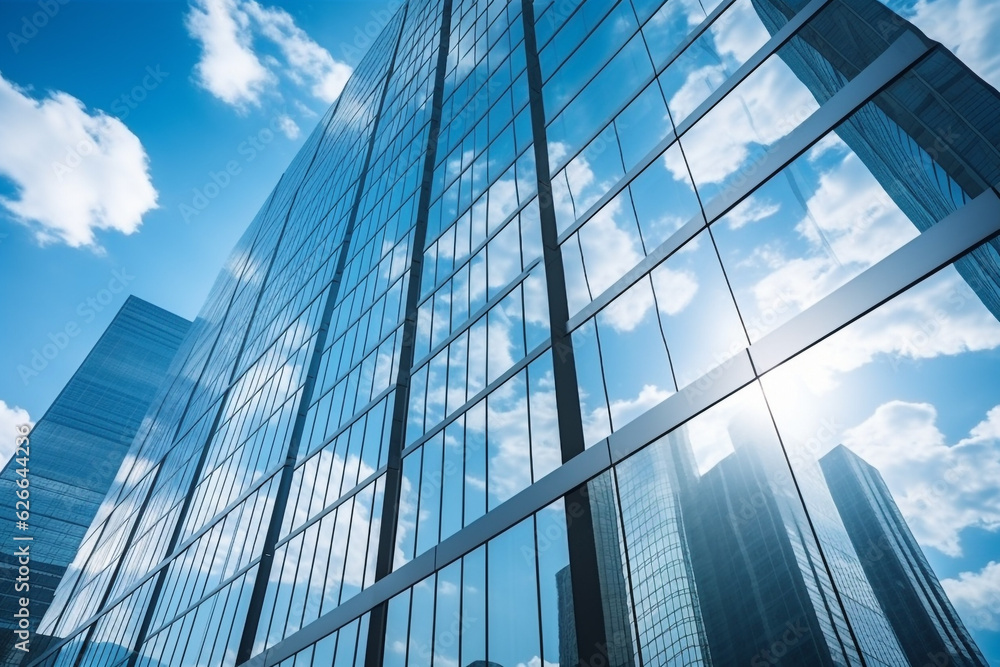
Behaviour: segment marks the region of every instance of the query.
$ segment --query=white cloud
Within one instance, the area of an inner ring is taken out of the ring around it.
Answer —
[[[157,207],[157,193],[151,182],[147,155],[139,139],[119,120],[98,111],[89,114],[82,102],[65,92],[55,92],[38,101],[0,75],[0,175],[11,180],[18,191],[17,198],[0,197],[0,202],[18,221],[32,229],[40,243],[63,242],[73,247],[96,246],[94,231],[108,228],[130,235],[139,228],[144,214]]]
[[[747,198],[730,211],[726,216],[727,223],[731,229],[739,229],[750,223],[757,222],[773,215],[781,209],[780,204],[760,199],[758,194]]]
[[[913,224],[899,209],[861,161],[852,153],[847,153],[835,169],[822,173],[816,190],[807,203],[809,213],[796,227],[796,231],[818,248],[827,243],[838,263],[855,263],[868,267],[919,234]]]
[[[674,393],[668,389],[662,389],[654,385],[646,384],[642,388],[637,396],[633,399],[621,399],[610,402],[610,415],[616,431],[639,416],[662,402]],[[596,409],[590,414],[585,416],[585,420],[592,426],[607,422],[607,408],[601,407]]]
[[[837,151],[846,152],[851,150],[843,140],[842,140],[836,132],[829,132],[812,146],[806,153],[809,163],[816,163],[829,153],[833,153]]]
[[[289,139],[293,140],[297,138],[301,132],[299,127],[292,118],[286,115],[282,115],[277,118],[277,124],[282,133]]]
[[[248,105],[258,105],[265,90],[276,83],[276,76],[265,67],[252,48],[252,30],[248,16],[236,0],[196,0],[186,18],[185,23],[189,34],[201,43],[202,55],[195,68],[198,84],[227,104],[242,108]]]
[[[1000,85],[1000,51],[995,47],[1000,40],[1000,5],[994,0],[918,0],[909,12],[902,13],[931,38],[941,42],[980,76],[995,87]]]
[[[795,376],[816,395],[826,394],[838,385],[840,375],[870,364],[878,355],[887,355],[894,366],[903,360],[918,360],[1000,348],[1000,325],[978,299],[954,268],[947,268],[942,273],[907,291],[799,357],[790,367]]]
[[[289,76],[299,85],[308,85],[312,96],[329,104],[336,100],[351,74],[353,69],[348,65],[335,60],[328,51],[315,42],[300,28],[296,25],[292,16],[281,9],[264,7],[253,0],[249,0],[243,4],[246,11],[255,21],[262,35],[276,44],[280,49],[289,68]]]
[[[786,134],[817,108],[818,104],[810,92],[782,61],[776,57],[768,60],[681,138],[694,180],[699,185],[722,182],[743,167],[751,156],[750,148],[752,144],[771,145]],[[670,107],[683,109],[693,103],[684,96],[696,94],[689,91],[687,83],[670,101]],[[664,164],[677,180],[686,179],[686,170],[681,169],[682,162],[678,160],[670,161],[665,159]],[[688,83],[695,86],[709,74],[700,70],[689,77]],[[720,71],[712,76],[723,76]]]
[[[709,65],[694,70],[687,77],[684,83],[672,97],[669,101],[671,112],[678,123],[689,116],[705,99],[726,80],[726,69],[721,65]]]
[[[7,405],[6,401],[0,400],[0,466],[5,465],[12,455],[16,448],[15,439],[18,434],[17,427],[24,424],[34,425],[27,411],[19,407]]]
[[[333,58],[329,52],[314,41],[295,22],[294,18],[282,9],[264,6],[252,0],[195,0],[186,19],[186,26],[190,35],[200,43],[203,52],[195,70],[198,84],[224,102],[242,110],[250,106],[259,106],[265,94],[276,91],[280,78],[276,72],[282,72],[296,85],[307,90],[313,97],[327,104],[336,100],[352,72],[350,66]],[[255,42],[260,37],[277,47],[280,58],[272,54],[262,54],[255,50]]]
[[[653,294],[647,281],[645,279],[620,295],[601,312],[599,320],[602,326],[606,323],[615,331],[621,333],[633,331],[644,319],[654,303]]]
[[[1000,531],[1000,496],[996,492],[996,480],[1000,478],[1000,438],[1000,405],[991,409],[984,420],[971,431],[969,436],[951,446],[936,425],[937,411],[933,405],[895,400],[880,405],[867,420],[844,432],[843,443],[880,471],[916,538],[922,545],[933,547],[947,555],[957,557],[963,555],[960,534],[965,528],[975,527],[989,531]]]
[[[1000,632],[1000,562],[991,561],[978,572],[961,572],[957,579],[945,579],[941,582],[948,596],[967,625],[973,629]]]
[[[716,21],[709,30],[714,38],[716,49],[720,55],[729,56],[736,62],[741,64],[747,61],[771,36],[761,21],[756,9],[751,2],[740,2],[734,4],[723,16],[723,20]]]
[[[518,663],[517,667],[559,667],[558,663],[553,663],[546,660],[544,661],[538,656],[534,656],[526,663]]]
[[[658,309],[666,315],[673,316],[683,311],[692,301],[698,290],[699,286],[695,275],[687,270],[674,270],[662,265],[658,269],[654,270],[651,276],[657,299]]]
[[[487,414],[490,441],[489,480],[489,491],[500,503],[531,485],[531,451],[527,419],[527,402],[523,396],[511,396],[509,400],[495,400],[495,395],[504,393],[505,387],[501,387],[489,400]]]

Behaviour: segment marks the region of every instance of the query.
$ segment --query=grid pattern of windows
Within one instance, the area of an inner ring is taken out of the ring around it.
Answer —
[[[959,566],[942,558],[904,567],[910,605],[929,631],[918,637],[892,612],[891,570],[875,568],[857,540],[877,523],[897,561],[931,547],[952,558],[963,536],[941,528],[961,518],[990,534],[993,489],[955,473],[938,481],[969,507],[927,519],[926,491],[942,467],[987,468],[1000,448],[988,427],[969,423],[954,448],[913,428],[946,413],[949,439],[973,409],[986,420],[1000,398],[995,380],[972,379],[976,365],[995,364],[1000,340],[1000,195],[1000,96],[945,50],[876,0],[639,0],[595,1],[416,0],[402,4],[240,241],[185,344],[43,625],[56,639],[35,664],[47,667],[190,665],[611,665],[716,664],[905,665],[917,658],[980,666],[987,661],[937,580]],[[886,486],[850,510],[821,462],[841,442],[887,475]],[[958,383],[977,387],[975,405],[959,405],[938,389]]]

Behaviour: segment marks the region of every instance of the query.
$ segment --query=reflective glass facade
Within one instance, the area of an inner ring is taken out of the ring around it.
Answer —
[[[31,631],[35,630],[52,599],[56,586],[74,557],[87,530],[120,468],[131,463],[124,460],[134,437],[191,322],[135,297],[129,297],[72,377],[30,433],[26,460],[19,451],[0,472],[0,492],[12,505],[0,522],[0,540],[6,546],[0,554],[0,570],[5,585],[0,591],[1,665],[18,665],[26,654],[13,648],[20,597],[30,599]],[[13,503],[17,500],[18,480],[28,479],[28,530],[18,528]],[[15,551],[26,546],[30,555],[30,572],[27,589],[15,590],[19,564]],[[34,649],[41,643],[33,640],[28,645]],[[26,475],[17,473],[27,466]]]
[[[1000,197],[1000,95],[942,47],[876,0],[655,0],[524,2],[449,0],[403,4],[252,222],[217,281],[120,473],[42,624],[57,639],[34,664],[52,666],[556,665],[983,665],[1000,658],[999,618],[969,590],[992,573],[1000,546],[1000,321]],[[919,632],[894,608],[905,603],[929,630]],[[850,450],[851,476],[835,465]]]

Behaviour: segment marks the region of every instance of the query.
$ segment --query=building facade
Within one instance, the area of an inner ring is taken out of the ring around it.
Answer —
[[[862,559],[866,574],[911,663],[925,662],[933,659],[944,664],[982,666],[988,664],[953,606],[902,516],[879,472],[845,446],[839,446],[821,458],[821,465],[829,487],[854,545]]]
[[[26,531],[17,526],[13,512],[0,520],[0,541],[15,546],[0,553],[0,571],[5,582],[12,582],[0,592],[0,625],[3,631],[2,664],[18,665],[26,654],[14,648],[19,598],[30,599],[31,628],[35,629],[52,599],[58,583],[72,560],[114,479],[187,329],[192,323],[136,297],[129,297],[72,377],[31,432],[27,460],[20,462],[13,456],[0,473],[0,490],[6,498],[16,498],[20,468],[28,467],[29,515]],[[31,557],[29,589],[13,590],[19,565],[14,547],[28,545]],[[29,541],[14,542],[14,536],[33,538]]]
[[[564,665],[777,664],[916,665],[865,564],[819,466],[821,456],[894,418],[929,429],[948,416],[948,433],[1000,403],[999,373],[967,378],[997,364],[997,234],[1000,230],[998,93],[942,47],[876,0],[652,0],[537,2],[448,0],[403,2],[247,229],[214,287],[40,627],[55,640],[31,658],[43,666]],[[1000,446],[973,422],[955,448],[924,436],[920,456],[905,445],[912,431],[886,426],[875,457],[922,549],[954,580],[969,530],[993,540],[991,488],[945,472],[996,459]],[[962,500],[961,522],[930,522],[913,489],[939,482],[941,509]],[[976,386],[975,400],[959,407],[940,387]]]

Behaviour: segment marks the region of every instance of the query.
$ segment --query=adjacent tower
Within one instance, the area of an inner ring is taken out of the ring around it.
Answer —
[[[0,627],[4,628],[0,655],[7,655],[7,664],[19,664],[24,653],[12,650],[14,624],[12,620],[20,596],[30,599],[31,626],[34,630],[48,607],[57,586],[77,552],[153,400],[168,367],[191,323],[144,300],[130,296],[72,377],[31,432],[27,477],[30,489],[28,530],[18,530],[12,511],[0,518],[0,541],[6,546],[0,553],[0,577],[5,582],[14,582],[18,566],[13,547],[28,544],[31,558],[30,590],[19,595],[11,585],[0,588]],[[20,465],[13,456],[0,474],[0,496],[14,500]],[[13,536],[32,536],[31,542],[13,542]]]

